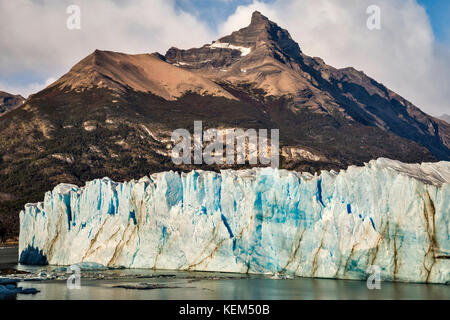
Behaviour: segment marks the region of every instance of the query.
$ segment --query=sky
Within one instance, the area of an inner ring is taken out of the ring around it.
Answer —
[[[446,0],[419,0],[418,3],[425,8],[428,15],[435,35],[438,41],[445,45],[450,46],[450,1]]]
[[[0,0],[0,90],[25,96],[37,92],[63,75],[75,64],[96,49],[109,50],[130,53],[158,52],[165,53],[172,45],[181,48],[199,47],[233,31],[248,25],[252,11],[258,10],[288,30],[306,54],[323,58],[326,63],[338,68],[352,66],[364,72],[412,102],[429,114],[438,116],[444,113],[450,114],[450,1],[446,0],[212,0],[61,0]],[[370,4],[380,6],[381,30],[369,30],[365,24],[369,16],[365,11]],[[81,9],[81,29],[69,30],[66,24],[68,18],[67,7],[74,4]]]
[[[225,21],[228,16],[232,15],[238,6],[247,5],[251,4],[253,0],[224,0],[220,1],[202,0],[176,0],[176,6],[181,9],[191,13],[197,17],[207,22],[212,28],[216,28]],[[450,28],[449,24],[450,16],[450,1],[446,0],[417,0],[418,4],[425,8],[428,15],[435,35],[438,40],[445,43],[450,46]],[[274,3],[274,0],[264,0],[265,3]]]

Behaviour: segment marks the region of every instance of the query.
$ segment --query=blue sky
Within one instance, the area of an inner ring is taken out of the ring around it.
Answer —
[[[194,15],[206,22],[213,28],[217,28],[219,24],[226,20],[226,18],[233,14],[238,6],[251,4],[254,0],[174,0],[177,7]],[[425,8],[430,20],[436,39],[441,43],[450,47],[450,0],[417,0],[418,3]],[[259,2],[264,2],[269,3],[274,1],[272,0],[262,0]]]
[[[450,0],[419,0],[417,2],[425,8],[430,19],[431,24],[437,40],[440,42],[450,46]]]
[[[175,5],[182,10],[193,14],[209,24],[212,27],[216,29],[220,23],[224,21],[231,15],[235,12],[236,8],[240,5],[247,5],[251,4],[254,0],[175,0]],[[260,2],[269,3],[274,1],[273,0],[264,0]]]

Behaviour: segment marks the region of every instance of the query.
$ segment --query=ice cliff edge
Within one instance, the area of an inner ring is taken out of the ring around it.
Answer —
[[[162,172],[135,181],[117,183],[107,178],[90,181],[84,187],[62,184],[46,194],[44,202],[26,205],[20,216],[19,254],[21,263],[67,265],[82,262],[93,262],[113,267],[144,268],[252,273],[285,273],[290,275],[347,279],[366,279],[371,265],[378,266],[383,280],[441,283],[450,282],[450,162],[411,164],[380,158],[360,167],[353,166],[339,173],[324,171],[318,175],[273,169],[225,170],[220,172],[194,171],[188,173]]]

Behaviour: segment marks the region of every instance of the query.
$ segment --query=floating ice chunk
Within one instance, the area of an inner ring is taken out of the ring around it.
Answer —
[[[82,262],[74,264],[74,266],[79,267],[81,271],[96,271],[107,270],[108,268],[101,264],[93,262]]]

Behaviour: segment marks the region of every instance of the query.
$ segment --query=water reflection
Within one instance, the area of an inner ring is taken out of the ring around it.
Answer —
[[[412,284],[383,282],[380,290],[368,290],[364,281],[301,278],[297,279],[272,279],[254,276],[246,277],[230,277],[220,274],[216,274],[216,278],[212,279],[202,273],[181,273],[174,278],[136,278],[130,277],[113,280],[101,280],[83,279],[79,290],[68,290],[65,281],[23,281],[19,285],[25,288],[35,288],[41,291],[35,295],[18,295],[16,299],[86,299],[90,300],[105,299],[197,299],[201,300],[216,299],[238,300],[243,299],[303,299],[307,300],[316,299],[407,299],[450,299],[450,287],[445,285]],[[140,290],[136,289],[114,288],[118,285],[132,287],[140,283],[144,283],[148,286],[159,284],[164,284],[164,288]]]
[[[52,266],[40,267],[24,266],[15,264],[17,254],[16,250],[4,250],[0,256],[0,266],[29,272],[31,276],[38,275],[44,271],[50,280],[34,281],[21,281],[16,284],[24,289],[35,288],[41,292],[33,295],[16,294],[15,299],[85,299],[90,300],[113,299],[132,300],[145,299],[196,299],[200,300],[217,299],[235,300],[246,299],[302,299],[307,300],[320,299],[390,299],[400,300],[405,299],[450,299],[450,285],[435,285],[381,282],[381,290],[369,290],[365,281],[300,278],[288,279],[273,279],[267,276],[198,272],[183,272],[141,269],[131,269],[82,272],[81,285],[80,290],[69,290],[66,284],[67,274],[55,272],[58,268]],[[7,252],[11,251],[9,257]]]

